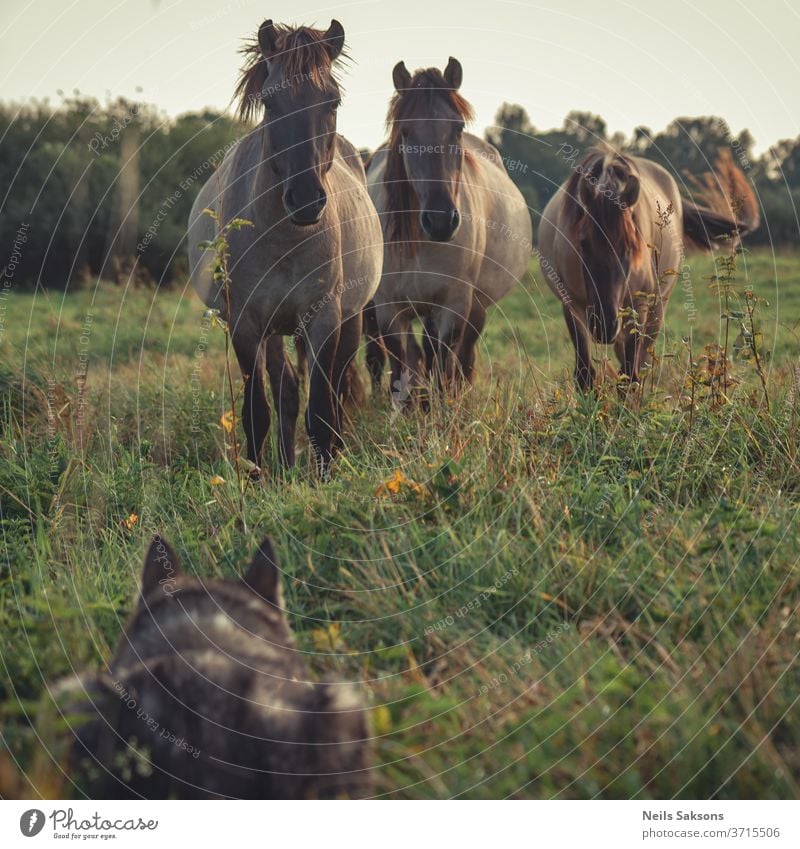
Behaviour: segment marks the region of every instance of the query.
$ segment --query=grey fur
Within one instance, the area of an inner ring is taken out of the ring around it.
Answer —
[[[203,580],[182,573],[169,546],[157,536],[144,563],[142,595],[106,674],[75,677],[57,688],[56,698],[76,732],[71,759],[75,782],[90,798],[304,798],[359,797],[369,793],[366,715],[351,684],[310,682],[283,612],[275,558],[268,540],[263,542],[243,580]],[[258,593],[266,588],[268,599]]]

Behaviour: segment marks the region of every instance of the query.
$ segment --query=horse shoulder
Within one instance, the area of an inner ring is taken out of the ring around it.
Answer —
[[[464,148],[475,157],[482,161],[492,164],[504,173],[506,173],[501,154],[493,145],[479,137],[469,133],[465,133],[463,137]]]
[[[569,225],[565,213],[567,195],[563,186],[560,186],[554,193],[548,201],[543,210],[541,222],[539,228],[540,240],[543,229],[545,233],[554,235],[567,230]]]
[[[367,186],[371,199],[378,210],[382,209],[384,205],[384,189],[383,187],[388,151],[386,147],[382,147],[374,152],[367,164],[366,173]]]
[[[506,172],[498,153],[492,146],[472,136],[467,142],[470,146],[471,154],[462,186],[461,204],[464,220],[471,223],[471,234],[462,238],[471,238],[473,252],[479,262],[475,271],[479,287],[492,302],[505,296],[522,277],[527,269],[532,248],[532,230],[530,214],[523,196]]]
[[[532,229],[530,213],[524,197],[519,189],[507,172],[496,150],[489,143],[481,142],[490,151],[486,156],[473,154],[470,166],[475,173],[472,180],[475,214],[489,222],[493,222],[497,229],[517,242],[529,251],[532,247]]]
[[[337,134],[337,154],[350,168],[362,184],[366,184],[366,175],[361,156],[357,148],[342,135]]]
[[[554,281],[562,279],[567,287],[579,285],[580,260],[576,250],[577,236],[565,214],[566,193],[561,186],[546,204],[537,233],[537,253],[540,265],[548,283],[553,288]]]
[[[641,175],[650,190],[651,194],[661,198],[672,204],[676,210],[682,209],[682,205],[678,186],[673,176],[662,166],[655,162],[637,157],[635,159]]]

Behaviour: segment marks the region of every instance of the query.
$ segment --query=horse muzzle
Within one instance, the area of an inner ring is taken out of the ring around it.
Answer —
[[[307,197],[302,196],[290,187],[285,192],[283,198],[284,207],[292,223],[301,226],[309,226],[317,223],[321,218],[327,204],[327,194],[321,186]]]
[[[454,207],[448,210],[423,210],[420,216],[420,226],[429,239],[436,242],[446,242],[452,240],[460,225],[460,212]]]

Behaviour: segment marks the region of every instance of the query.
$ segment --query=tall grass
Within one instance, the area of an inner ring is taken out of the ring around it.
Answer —
[[[639,402],[622,401],[611,378],[595,396],[580,396],[571,389],[571,349],[556,301],[530,280],[494,312],[480,349],[477,384],[451,404],[434,399],[430,412],[397,413],[388,396],[370,401],[348,424],[347,445],[328,484],[317,482],[306,451],[288,479],[246,484],[240,523],[238,481],[231,475],[221,415],[229,408],[223,335],[203,331],[202,306],[190,295],[110,288],[58,298],[13,294],[1,343],[4,438],[0,446],[0,649],[1,795],[70,793],[70,786],[34,731],[47,681],[108,659],[133,603],[145,544],[156,530],[168,537],[191,570],[204,575],[236,575],[263,534],[271,532],[282,561],[291,623],[316,674],[358,680],[372,706],[377,793],[393,797],[679,797],[796,796],[800,779],[798,699],[799,587],[797,374],[800,258],[759,253],[739,258],[742,281],[762,298],[759,348],[770,406],[751,358],[729,356],[733,384],[723,404],[703,382],[698,352],[724,340],[721,302],[702,277],[715,272],[710,259],[699,256],[676,288],[654,371]],[[87,312],[94,315],[88,346],[80,342]],[[85,381],[75,381],[83,349],[88,347]],[[685,403],[692,373],[697,382],[691,404]],[[691,336],[694,350],[687,359],[682,338]]]

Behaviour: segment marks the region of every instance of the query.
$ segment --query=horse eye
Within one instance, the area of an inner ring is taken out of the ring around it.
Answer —
[[[465,129],[465,124],[462,123],[457,126],[457,130],[456,131],[458,136],[462,135]]]

